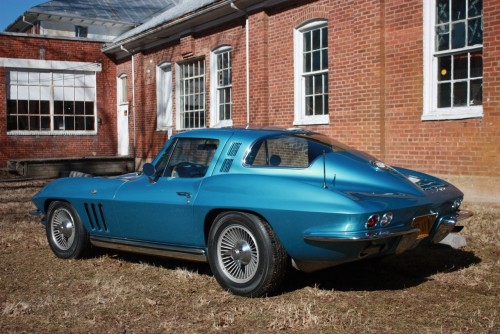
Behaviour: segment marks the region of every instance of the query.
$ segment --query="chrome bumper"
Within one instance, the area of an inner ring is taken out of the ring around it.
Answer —
[[[459,210],[454,215],[442,217],[439,221],[438,225],[432,239],[432,243],[438,243],[444,239],[448,234],[461,229],[462,228],[456,225],[459,222],[469,218],[473,216],[473,213],[470,211]]]
[[[305,241],[322,242],[358,242],[375,241],[408,235],[418,234],[420,230],[418,228],[408,229],[406,226],[405,228],[386,230],[375,231],[365,232],[338,232],[325,235],[316,235],[312,234],[303,236]]]

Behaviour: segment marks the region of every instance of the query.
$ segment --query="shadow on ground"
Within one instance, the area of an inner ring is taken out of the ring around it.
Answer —
[[[313,287],[325,290],[348,291],[370,291],[397,290],[417,286],[429,280],[429,277],[437,273],[452,272],[480,263],[481,259],[476,256],[472,252],[457,250],[445,245],[432,245],[434,246],[423,247],[395,256],[349,263],[312,273],[305,273],[290,269],[276,295],[284,294],[308,287]],[[95,256],[103,255],[127,261],[146,264],[170,270],[181,268],[200,275],[212,275],[208,264],[176,260],[108,250],[95,250]]]
[[[423,247],[395,256],[355,262],[341,265],[320,271],[308,274],[295,271],[290,272],[282,285],[282,293],[290,292],[308,286],[326,290],[349,291],[367,291],[398,290],[416,286],[429,280],[429,277],[437,273],[457,271],[481,262],[481,260],[471,252],[461,250],[457,250],[445,245],[432,245],[434,246]]]

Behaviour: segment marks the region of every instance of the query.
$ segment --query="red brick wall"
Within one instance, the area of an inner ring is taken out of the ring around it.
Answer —
[[[422,62],[423,46],[423,15],[421,2],[386,0],[386,48],[385,80],[386,100],[386,137],[385,158],[388,163],[404,166],[442,175],[457,175],[500,176],[500,80],[498,76],[500,68],[500,1],[484,1],[484,28],[483,107],[484,117],[479,119],[439,121],[421,121],[423,106],[423,67]]]
[[[8,136],[6,122],[6,88],[5,68],[0,68],[0,167],[5,167],[8,159],[62,157],[112,156],[116,154],[116,88],[116,67],[112,61],[100,51],[102,43],[83,42],[57,39],[51,39],[36,37],[4,35],[0,35],[0,57],[9,58],[40,59],[40,48],[46,49],[44,60],[55,60],[85,62],[99,62],[102,66],[102,72],[97,72],[97,103],[98,117],[103,121],[98,128],[98,134],[90,136]]]
[[[291,1],[268,10],[252,13],[249,18],[250,44],[250,125],[256,126],[292,127],[294,118],[294,80],[293,33],[295,28],[310,19],[322,18],[328,21],[329,41],[329,98],[330,124],[308,127],[336,138],[356,148],[369,152],[391,164],[413,168],[436,174],[455,175],[500,176],[500,77],[500,38],[500,0],[484,2],[484,118],[478,119],[439,121],[422,121],[423,101],[423,3],[413,1],[336,1],[321,0],[317,1]],[[137,158],[152,158],[167,138],[166,132],[156,132],[156,96],[155,67],[163,61],[180,62],[187,53],[192,57],[205,57],[206,63],[207,125],[210,117],[209,54],[212,49],[223,44],[233,46],[233,118],[235,126],[245,127],[246,121],[245,21],[241,20],[203,33],[186,36],[177,42],[154,51],[136,55],[136,118]],[[118,65],[117,73],[128,72],[130,77],[130,60]],[[176,109],[174,92],[174,119]]]

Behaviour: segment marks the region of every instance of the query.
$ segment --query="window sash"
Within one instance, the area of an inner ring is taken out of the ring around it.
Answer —
[[[421,120],[459,119],[481,117],[483,116],[482,102],[482,84],[483,76],[482,53],[483,43],[482,20],[482,1],[465,0],[461,1],[451,0],[424,1],[424,109]]]
[[[46,133],[51,134],[63,132],[96,132],[95,103],[95,75],[87,72],[68,72],[40,71],[15,69],[7,72],[8,82],[7,107],[7,126],[9,134],[38,133],[42,134]]]
[[[328,78],[328,33],[327,22],[323,20],[311,22],[295,30],[295,116],[294,125],[329,124]]]
[[[181,75],[180,80],[180,114],[181,128],[186,129],[205,128],[205,80],[204,59],[182,64],[180,66]]]

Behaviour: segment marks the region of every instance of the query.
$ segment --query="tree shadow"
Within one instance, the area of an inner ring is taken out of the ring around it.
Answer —
[[[294,270],[289,272],[278,293],[287,293],[307,287],[314,287],[324,290],[351,291],[367,291],[398,290],[416,286],[428,281],[429,277],[437,273],[454,272],[481,262],[481,259],[472,252],[454,249],[449,246],[439,244],[425,247],[420,247],[396,256],[390,256],[382,258],[360,261],[349,263],[312,273],[304,273]]]

